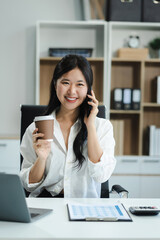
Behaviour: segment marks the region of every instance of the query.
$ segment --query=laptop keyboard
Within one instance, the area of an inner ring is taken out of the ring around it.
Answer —
[[[29,212],[32,219],[33,218],[39,215],[39,212],[35,212],[35,209],[33,208],[29,208]]]
[[[30,217],[33,219],[36,219],[38,216],[38,218],[45,215],[53,210],[49,209],[45,209],[37,208],[29,208]]]
[[[31,217],[32,218],[33,218],[39,215],[38,213],[30,213]]]

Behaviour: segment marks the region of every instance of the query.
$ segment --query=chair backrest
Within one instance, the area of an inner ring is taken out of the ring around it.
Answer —
[[[45,105],[21,105],[21,125],[20,136],[20,140],[22,140],[23,135],[26,129],[33,121],[35,117],[35,116],[39,116],[44,115],[45,111],[47,106]],[[102,183],[101,192],[101,198],[108,198],[109,196],[109,190],[108,181]],[[98,107],[99,111],[97,116],[101,118],[105,118],[106,116],[105,110],[105,106],[103,105],[99,105]],[[21,155],[21,165],[23,160],[22,156]],[[26,195],[28,195],[27,193]]]

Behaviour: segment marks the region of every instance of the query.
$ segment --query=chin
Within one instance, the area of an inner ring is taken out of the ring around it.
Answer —
[[[80,104],[70,103],[68,104],[64,104],[63,106],[68,110],[74,110],[80,107],[81,103]]]

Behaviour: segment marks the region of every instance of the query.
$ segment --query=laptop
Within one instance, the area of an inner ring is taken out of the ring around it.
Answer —
[[[0,221],[8,221],[21,222],[28,223],[38,219],[52,212],[53,211],[52,209],[34,208],[28,208],[26,202],[24,190],[22,186],[21,181],[19,176],[15,174],[0,173]]]

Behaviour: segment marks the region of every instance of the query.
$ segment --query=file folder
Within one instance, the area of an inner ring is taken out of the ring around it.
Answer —
[[[141,93],[141,90],[139,89],[133,89],[132,92],[132,109],[135,110],[139,110],[140,108]]]
[[[72,221],[99,221],[104,222],[109,221],[107,222],[113,221],[111,222],[122,221],[132,221],[132,220],[129,214],[123,205],[123,204],[119,203],[113,204],[114,203],[94,204],[89,204],[73,203],[67,204],[69,220]]]

